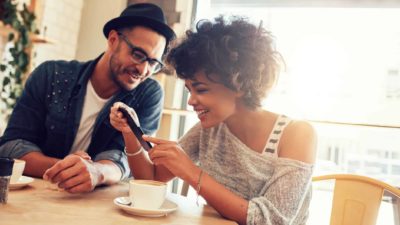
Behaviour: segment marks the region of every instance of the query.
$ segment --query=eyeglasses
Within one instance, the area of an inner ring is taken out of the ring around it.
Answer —
[[[146,52],[142,49],[134,45],[128,40],[126,36],[119,32],[117,34],[122,38],[131,50],[131,58],[133,62],[139,64],[143,63],[147,61],[149,64],[150,69],[152,73],[156,73],[161,70],[164,66],[164,64],[158,60],[153,58],[148,57]]]

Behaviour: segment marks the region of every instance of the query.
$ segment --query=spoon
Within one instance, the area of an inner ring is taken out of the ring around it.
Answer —
[[[116,203],[117,202],[120,204],[129,206],[131,205],[131,201],[130,201],[129,197],[120,197],[116,199]]]

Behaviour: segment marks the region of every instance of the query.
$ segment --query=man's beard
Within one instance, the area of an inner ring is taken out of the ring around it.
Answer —
[[[123,76],[121,74],[125,72],[121,67],[123,66],[119,66],[118,60],[116,55],[114,54],[113,54],[110,59],[109,65],[110,69],[110,71],[109,75],[111,79],[114,83],[116,85],[121,89],[126,91],[130,91],[134,89],[139,84],[137,84],[132,88],[133,87],[128,87],[124,82],[118,79],[119,76]],[[119,67],[121,68],[120,71],[117,70],[119,70],[118,66]]]

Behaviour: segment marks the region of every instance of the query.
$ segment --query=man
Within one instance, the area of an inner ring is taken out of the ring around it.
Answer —
[[[107,50],[95,60],[83,63],[75,61],[48,61],[37,67],[28,79],[23,93],[13,112],[4,135],[0,141],[0,156],[20,158],[26,161],[25,175],[41,177],[55,183],[60,187],[71,193],[87,192],[102,184],[112,184],[129,175],[129,169],[126,156],[123,152],[124,146],[121,134],[111,127],[108,115],[113,102],[122,102],[135,109],[143,131],[148,134],[153,133],[158,127],[162,109],[163,95],[160,85],[148,76],[162,69],[161,59],[169,43],[175,36],[174,32],[167,26],[162,10],[153,4],[135,4],[127,7],[120,16],[107,22],[103,29],[108,45]]]

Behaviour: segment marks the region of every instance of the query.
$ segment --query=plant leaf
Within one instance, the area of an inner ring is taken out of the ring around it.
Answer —
[[[1,64],[0,67],[0,71],[5,71],[7,68],[7,66],[3,64]]]
[[[10,78],[8,77],[4,77],[3,82],[3,87],[8,85],[10,82]]]
[[[12,41],[13,40],[15,36],[13,32],[12,32],[8,34],[8,41]]]

